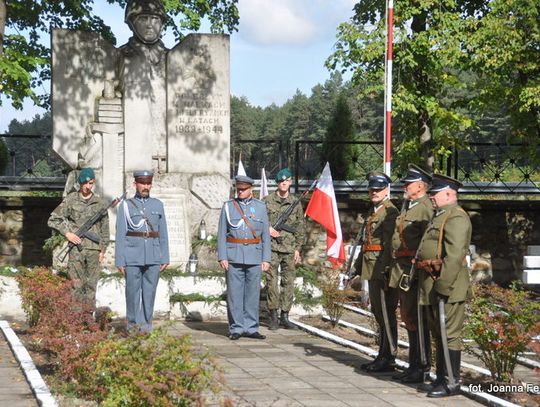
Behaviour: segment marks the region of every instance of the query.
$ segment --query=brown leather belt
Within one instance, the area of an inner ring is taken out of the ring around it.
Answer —
[[[126,235],[129,236],[137,237],[150,238],[155,238],[159,237],[159,232],[153,231],[145,232],[127,231]]]
[[[362,249],[364,250],[362,251],[381,251],[384,249],[383,245],[380,245],[372,244],[370,245],[364,245]]]
[[[414,250],[406,249],[399,249],[394,251],[394,257],[397,258],[410,257],[414,257],[416,253]]]
[[[251,239],[240,239],[231,237],[227,237],[226,240],[226,241],[230,243],[247,244],[256,244],[261,242],[261,237],[259,237]]]

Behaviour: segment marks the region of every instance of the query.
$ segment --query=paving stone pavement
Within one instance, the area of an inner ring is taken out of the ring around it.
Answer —
[[[0,406],[19,407],[37,407],[38,404],[32,391],[20,367],[18,362],[13,354],[5,337],[0,330]]]
[[[302,331],[283,330],[269,331],[262,326],[260,332],[268,336],[266,340],[256,340],[247,338],[231,341],[226,336],[228,328],[226,322],[174,322],[169,328],[172,333],[179,335],[188,334],[192,335],[194,343],[206,346],[214,352],[225,371],[225,378],[227,385],[227,394],[237,406],[310,407],[385,406],[408,407],[425,406],[466,407],[482,405],[461,395],[442,399],[429,399],[423,394],[416,391],[415,387],[404,385],[391,380],[392,373],[378,374],[367,374],[358,367],[371,359],[357,351],[343,347]],[[217,401],[213,405],[220,405]]]

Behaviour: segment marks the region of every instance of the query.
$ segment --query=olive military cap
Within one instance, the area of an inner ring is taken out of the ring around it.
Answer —
[[[368,186],[369,189],[383,189],[387,187],[391,184],[391,179],[385,174],[381,172],[374,171],[367,174]]]
[[[430,189],[429,188],[429,193],[436,193],[449,188],[457,191],[464,185],[457,180],[448,176],[443,175],[439,174],[434,174],[433,176],[432,185]]]
[[[427,183],[431,183],[432,177],[429,173],[418,166],[414,164],[409,164],[407,173],[405,177],[401,181],[405,183],[410,183],[420,181]]]

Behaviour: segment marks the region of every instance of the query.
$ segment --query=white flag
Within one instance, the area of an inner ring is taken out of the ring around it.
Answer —
[[[241,159],[239,159],[237,173],[237,175],[247,176],[247,174],[245,170],[242,162]]]
[[[259,199],[263,199],[265,196],[269,195],[267,181],[264,166],[261,171],[261,177],[260,192]]]

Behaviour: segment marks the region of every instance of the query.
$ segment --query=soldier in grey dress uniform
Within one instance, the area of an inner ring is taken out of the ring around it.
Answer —
[[[127,325],[128,329],[135,327],[146,333],[152,329],[152,320],[155,297],[160,274],[169,264],[169,252],[167,226],[163,203],[159,199],[149,197],[152,185],[153,173],[149,171],[134,171],[134,185],[136,192],[135,197],[123,201],[119,208],[116,225],[116,244],[115,263],[118,268],[126,277],[126,303]]]
[[[237,197],[224,203],[220,216],[217,239],[218,243],[218,260],[221,268],[226,269],[228,315],[229,323],[229,336],[230,340],[236,340],[243,336],[256,339],[265,339],[265,336],[259,333],[259,304],[261,273],[269,270],[271,258],[271,242],[269,232],[269,225],[266,205],[252,196],[253,179],[249,177],[240,175],[235,177]]]

